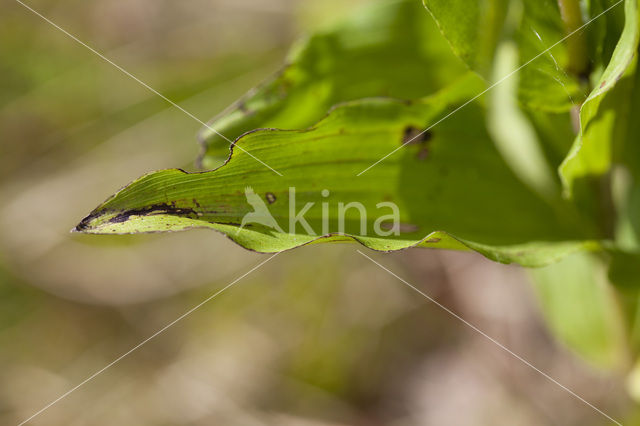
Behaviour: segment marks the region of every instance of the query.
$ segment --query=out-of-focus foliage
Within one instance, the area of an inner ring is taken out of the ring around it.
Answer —
[[[597,365],[609,368],[616,367],[627,362],[625,327],[623,319],[619,314],[616,296],[606,280],[606,271],[602,263],[595,261],[588,254],[576,253],[555,264],[531,271],[536,290],[542,302],[545,317],[557,336],[583,357]]]
[[[424,5],[435,19],[439,27],[451,45],[452,49],[471,69],[475,70],[485,77],[489,77],[492,64],[493,54],[500,38],[508,4],[507,0],[482,0],[474,2],[463,0],[425,0]]]
[[[510,2],[503,0],[490,0],[474,1],[458,0],[454,2],[443,0],[424,0],[424,4],[434,17],[455,51],[472,69],[489,78],[493,64],[493,55],[505,32],[510,33],[517,43],[521,63],[519,93],[520,101],[528,107],[547,111],[560,112],[570,109],[575,99],[580,101],[581,91],[577,77],[569,75],[565,70],[568,59],[566,43],[555,44],[565,36],[563,25],[556,0],[529,0]]]
[[[612,167],[614,142],[625,138],[625,131],[628,126],[629,107],[632,100],[632,86],[635,79],[638,50],[638,43],[640,39],[640,20],[638,2],[634,0],[626,0],[625,5],[625,26],[619,41],[607,66],[595,83],[595,87],[580,107],[580,130],[575,142],[559,170],[566,190],[571,192],[575,180],[591,175],[603,175]]]

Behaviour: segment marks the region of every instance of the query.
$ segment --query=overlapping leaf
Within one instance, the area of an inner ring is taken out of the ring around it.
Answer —
[[[508,0],[481,0],[477,1],[461,0],[425,0],[424,4],[436,21],[441,30],[450,43],[453,50],[471,69],[486,77],[490,75],[494,51],[501,34],[504,20],[506,15]]]
[[[332,106],[338,103],[368,97],[382,96],[409,100],[420,98],[446,86],[467,71],[464,64],[455,56],[431,19],[419,2],[411,0],[396,0],[367,7],[337,26],[314,34],[297,45],[290,54],[282,71],[249,93],[211,122],[210,126],[233,140],[247,131],[260,128],[303,129],[311,126],[322,118]],[[204,128],[199,136],[204,149],[200,160],[204,169],[219,165],[227,156],[229,143],[210,128]]]
[[[640,251],[640,123],[636,116],[638,110],[640,112],[640,72],[636,70],[635,76],[628,81],[624,81],[624,89],[628,90],[630,100],[627,111],[623,110],[618,119],[621,130],[617,135],[618,143],[614,145],[614,152],[617,163],[624,166],[621,187],[617,195],[618,227],[617,231],[619,248],[632,251]],[[637,275],[640,286],[640,268]]]
[[[520,101],[529,108],[552,112],[566,111],[583,99],[582,90],[576,77],[569,75],[565,70],[568,64],[568,57],[566,45],[560,42],[566,35],[556,0],[524,0],[521,7],[519,2],[511,2],[504,0],[455,0],[423,0],[426,7],[433,15],[443,33],[451,44],[453,49],[472,69],[489,79],[494,51],[501,37],[512,37],[517,41],[521,64],[525,66],[521,70],[519,97]]]
[[[628,84],[635,73],[637,59],[638,43],[640,39],[640,23],[637,0],[625,0],[625,24],[623,32],[608,65],[600,77],[594,89],[582,105],[580,112],[580,132],[567,157],[561,166],[560,171],[567,192],[571,193],[576,180],[593,176],[599,176],[604,174],[611,168],[614,139],[618,134],[620,126],[624,127],[626,122],[619,122],[618,117],[625,117],[631,98],[629,94],[630,87],[617,85],[621,79]]]

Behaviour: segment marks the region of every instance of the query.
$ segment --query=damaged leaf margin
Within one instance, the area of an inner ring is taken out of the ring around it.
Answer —
[[[485,108],[477,101],[435,128],[430,138],[410,145],[362,177],[355,177],[358,171],[402,143],[411,129],[427,127],[484,88],[486,84],[471,72],[455,84],[427,98],[413,102],[379,98],[349,102],[336,107],[314,127],[297,131],[262,129],[245,133],[236,142],[283,171],[284,177],[274,176],[250,158],[245,152],[232,149],[226,163],[214,171],[189,173],[176,169],[159,171],[143,176],[115,194],[82,220],[75,230],[82,233],[109,234],[176,231],[197,228],[209,228],[221,232],[243,247],[260,252],[276,252],[314,243],[333,241],[356,241],[373,250],[392,251],[416,246],[476,251],[494,261],[540,267],[578,250],[596,250],[599,246],[599,236],[592,226],[563,200],[543,200],[515,176],[497,151],[485,127]],[[287,232],[255,223],[242,223],[245,215],[252,212],[248,194],[256,194],[283,230],[291,216],[291,187],[296,187],[294,211],[298,212],[305,203],[313,203],[306,217],[311,228],[319,232],[311,233],[299,227]],[[383,202],[395,202],[400,212],[399,234],[383,236],[364,232],[370,230]],[[345,215],[343,229],[339,230],[334,206],[355,201],[363,205],[366,218],[356,208]],[[328,205],[328,232],[323,232],[323,202]]]

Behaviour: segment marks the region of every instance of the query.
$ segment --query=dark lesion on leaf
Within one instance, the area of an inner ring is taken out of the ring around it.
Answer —
[[[401,143],[402,146],[409,145],[419,145],[420,148],[417,154],[417,159],[423,160],[427,158],[429,154],[429,143],[433,137],[433,133],[429,130],[423,130],[419,128],[412,126],[407,126],[404,131]]]
[[[271,192],[267,192],[265,195],[265,197],[269,204],[273,204],[276,200],[276,196]]]
[[[175,202],[171,202],[170,204],[164,203],[160,203],[135,209],[129,209],[118,214],[108,221],[112,223],[120,223],[125,222],[132,216],[146,216],[164,214],[170,215],[192,217],[197,215],[193,208],[185,208],[177,207]]]
[[[403,134],[402,145],[413,144],[417,144],[427,142],[431,140],[433,136],[432,131],[428,130],[423,130],[419,128],[413,126],[409,126],[405,128]]]
[[[197,212],[194,209],[190,208],[177,207],[175,201],[168,203],[159,203],[139,208],[125,210],[119,212],[107,221],[110,223],[123,223],[129,220],[131,216],[147,216],[164,214],[176,216],[193,218],[198,216]],[[82,220],[75,228],[74,231],[81,232],[90,228],[90,223],[97,217],[110,213],[117,213],[114,211],[110,211],[99,211],[93,212]]]

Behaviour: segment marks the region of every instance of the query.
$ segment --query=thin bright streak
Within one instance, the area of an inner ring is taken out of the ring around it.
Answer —
[[[186,312],[153,334],[96,372],[66,392],[20,423],[18,426],[22,426],[31,420],[81,387],[102,373],[106,370],[126,357],[154,338],[168,329],[225,291],[245,277],[271,260],[282,252],[277,252],[242,275],[223,288],[207,298],[203,301]]]
[[[557,46],[578,32],[582,30],[587,26],[623,2],[625,0],[620,0],[584,24],[531,59],[499,80],[477,95],[464,103],[442,118],[392,151],[359,173],[357,175],[358,177],[401,149],[405,146],[454,114],[494,88],[514,75],[525,67]]]
[[[356,251],[381,268],[430,301],[475,331],[480,334],[506,352],[543,376],[561,388],[617,425],[622,426],[622,424],[605,413],[550,376],[537,368],[524,358],[515,353],[493,338],[488,335],[477,327],[460,316],[425,293],[379,263],[359,250]]]
[[[60,31],[104,60],[141,85],[190,117],[203,125],[239,149],[244,152],[263,165],[278,175],[283,176],[282,174],[240,146],[233,143],[234,142],[222,134],[205,122],[201,120],[191,113],[129,72],[125,69],[108,58],[67,31],[20,0],[14,0],[18,3],[48,23]]]

